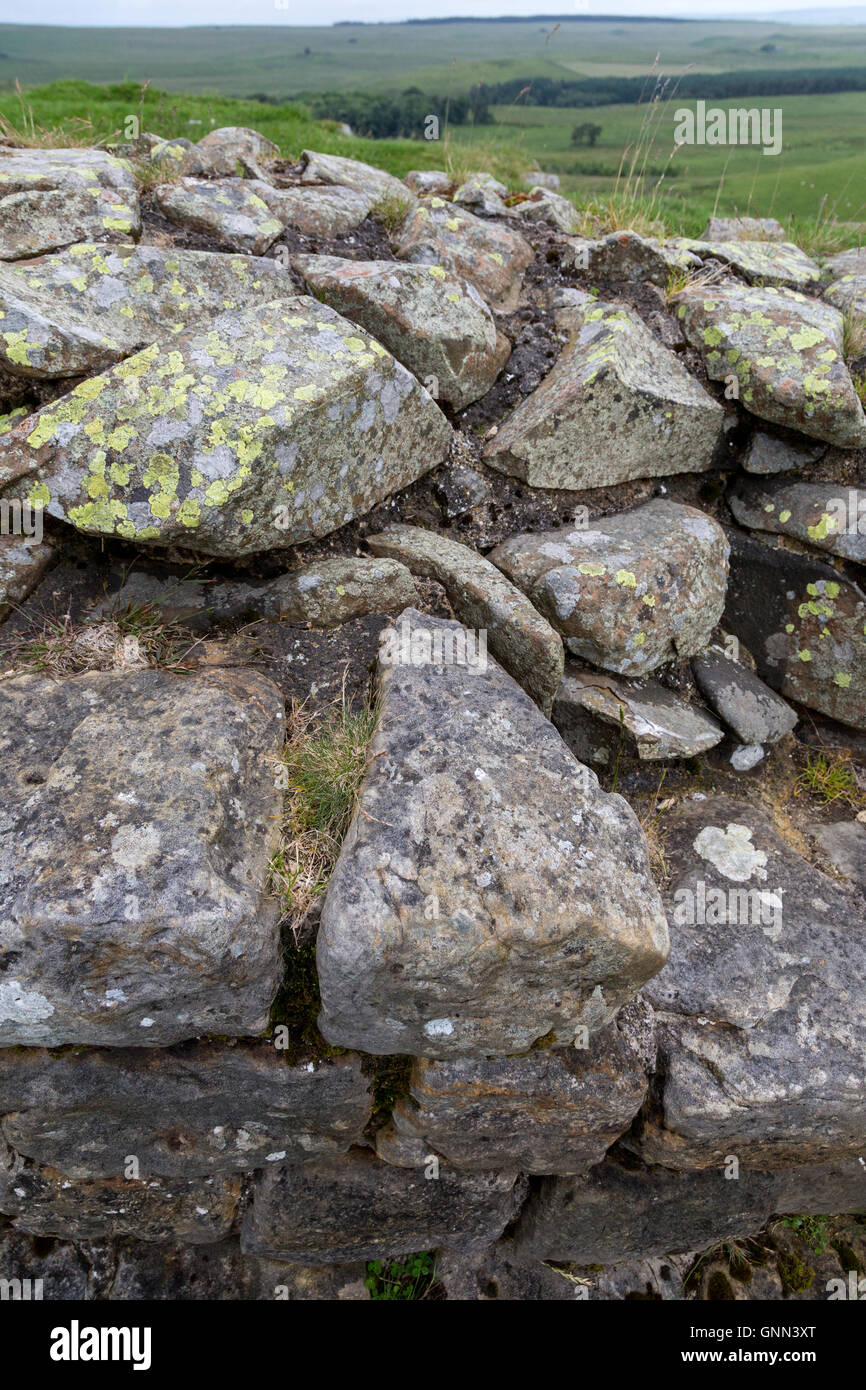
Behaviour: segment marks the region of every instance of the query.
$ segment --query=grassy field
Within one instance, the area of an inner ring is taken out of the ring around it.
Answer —
[[[308,92],[346,88],[386,91],[417,85],[426,91],[463,92],[479,81],[545,75],[559,80],[577,75],[642,75],[659,53],[665,72],[681,71],[687,64],[704,73],[734,70],[866,65],[866,27],[805,27],[767,23],[582,21],[565,19],[558,28],[537,19],[516,23],[447,23],[432,25],[350,25],[331,27],[292,27],[293,9],[274,13],[274,27],[197,27],[193,29],[89,29],[0,24],[0,86],[33,86],[71,77],[98,83],[150,79],[162,89],[185,92],[218,91],[228,96],[247,97],[260,92],[286,101]]]

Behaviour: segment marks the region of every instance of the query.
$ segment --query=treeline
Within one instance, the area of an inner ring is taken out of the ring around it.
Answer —
[[[674,96],[682,100],[716,100],[857,91],[866,90],[866,66],[816,69],[807,68],[769,71],[756,70],[711,74],[687,73],[678,77],[603,77],[557,80],[545,77],[515,79],[493,84],[480,84],[478,97],[490,105],[507,105],[519,98],[522,106],[579,107],[652,101],[657,96]]]
[[[314,119],[329,119],[347,123],[357,135],[369,138],[423,138],[428,117],[435,115],[444,134],[445,119],[452,125],[487,124],[493,121],[488,104],[475,88],[469,95],[445,97],[427,94],[413,86],[400,94],[377,95],[360,92],[335,92],[308,94],[302,98]]]

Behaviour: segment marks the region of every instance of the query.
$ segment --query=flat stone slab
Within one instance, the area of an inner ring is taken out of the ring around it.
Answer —
[[[371,195],[348,188],[333,186],[316,187],[307,185],[278,189],[260,181],[253,185],[254,190],[284,227],[291,227],[308,237],[334,238],[346,235],[357,228],[367,217],[375,200]]]
[[[271,212],[250,182],[237,178],[209,181],[185,178],[173,183],[159,185],[154,191],[154,199],[161,214],[176,225],[212,236],[238,249],[258,256],[267,251],[283,230],[283,225]]]
[[[523,479],[532,486],[579,489],[611,485],[632,479],[702,471],[711,467],[724,411],[630,309],[592,301],[576,307],[573,333],[552,370],[534,392],[517,406],[485,448],[485,462],[500,471]]]
[[[59,681],[28,675],[0,682],[0,743],[10,761],[0,842],[0,953],[5,965],[0,982],[0,1047],[81,1043],[141,1047],[161,1046],[204,1033],[230,1035],[262,1032],[281,972],[275,902],[267,895],[266,878],[282,806],[273,774],[284,727],[283,700],[275,685],[259,674],[240,669],[180,676],[153,669],[123,674],[97,672]]]
[[[670,659],[693,656],[706,645],[724,607],[729,547],[720,525],[695,508],[663,499],[656,499],[628,512],[594,521],[588,529],[565,527],[553,531],[513,536],[494,549],[488,558],[528,595],[536,607],[563,636],[567,650],[589,662],[619,674],[636,677],[647,674]]]
[[[158,1242],[179,1241],[190,1244],[210,1244],[224,1238],[233,1226],[241,1193],[241,1179],[236,1176],[207,1176],[179,1181],[175,1178],[73,1180],[52,1168],[25,1159],[0,1142],[0,1211],[8,1217],[14,1229],[35,1235],[79,1242],[134,1236],[137,1240]]]
[[[794,537],[818,549],[864,564],[866,560],[866,490],[847,487],[829,482],[809,484],[783,479],[778,480],[738,479],[727,495],[727,501],[735,518],[743,527]]]
[[[84,239],[110,243],[138,237],[141,230],[138,193],[130,163],[99,150],[77,149],[14,149],[4,147],[0,149],[0,259],[11,260],[42,254]]]
[[[381,716],[356,813],[330,881],[316,945],[323,1008],[318,1025],[329,1042],[378,1054],[404,1053],[442,1058],[500,1056],[526,1050],[542,1037],[551,1045],[571,1045],[582,1026],[596,1032],[659,969],[666,956],[666,928],[649,872],[644,837],[625,801],[600,792],[595,775],[580,766],[530,699],[493,659],[467,662],[452,645],[466,631],[458,625],[406,610],[399,624],[384,634],[380,658]]]
[[[304,150],[301,156],[302,173],[301,178],[303,183],[333,185],[349,188],[370,198],[374,203],[384,198],[400,199],[406,204],[407,214],[417,203],[417,198],[408,186],[396,177],[360,161],[345,157]]]
[[[731,545],[731,571],[725,615],[726,625],[743,641],[756,660],[759,675],[785,698],[795,700],[856,728],[866,728],[866,594],[828,564],[732,532],[728,533]]]
[[[692,670],[701,693],[715,712],[745,745],[760,745],[776,742],[795,727],[798,720],[796,712],[776,694],[749,668],[730,658],[718,646],[711,646],[703,654],[692,658]]]
[[[465,209],[437,197],[430,197],[419,206],[401,229],[397,241],[397,258],[419,264],[440,266],[449,273],[464,278],[476,287],[491,309],[499,313],[511,313],[517,307],[524,272],[533,259],[533,250],[518,233],[495,222],[479,218]]]
[[[607,1149],[626,1130],[643,1102],[647,1087],[647,1069],[653,1049],[651,1012],[638,1003],[625,1007],[616,1020],[589,1039],[586,1048],[556,1049],[520,1057],[481,1061],[416,1059],[413,1066],[408,1099],[398,1099],[389,1124],[377,1133],[377,1153],[387,1161],[422,1171],[431,1150],[462,1171],[517,1169],[531,1174],[581,1173],[602,1160]]]
[[[11,606],[22,602],[37,585],[45,573],[54,555],[54,548],[47,542],[23,535],[7,534],[0,536],[0,620],[8,615]]]
[[[299,256],[292,262],[314,295],[374,336],[423,383],[433,396],[460,410],[487,392],[510,355],[511,345],[505,335],[498,332],[491,310],[471,283],[446,272],[440,265],[408,265],[387,261],[355,261],[329,256]]]
[[[400,525],[366,539],[374,554],[403,562],[415,575],[436,579],[445,589],[458,621],[478,632],[484,631],[490,652],[549,717],[565,664],[562,638],[523,594],[494,565],[466,546],[423,528]]]
[[[681,1168],[721,1167],[730,1153],[751,1168],[773,1168],[857,1157],[866,1143],[866,1003],[861,986],[866,968],[866,918],[861,895],[816,870],[780,838],[763,812],[745,802],[714,796],[680,805],[664,817],[670,885],[665,894],[672,941],[669,964],[644,990],[658,1017],[660,1058],[656,1091],[639,1139],[645,1161]]]
[[[371,1107],[367,1078],[361,1074],[359,1058],[348,1056],[291,1066],[272,1042],[228,1046],[207,1042],[166,1049],[118,1048],[54,1051],[31,1047],[0,1051],[0,1133],[17,1153],[75,1179],[124,1178],[132,1157],[142,1180],[155,1176],[195,1179],[202,1175],[248,1171],[276,1162],[308,1162],[337,1155],[361,1140]]]
[[[742,459],[742,466],[748,473],[760,475],[776,474],[805,468],[822,457],[826,451],[825,445],[801,439],[794,443],[776,438],[756,430]]]
[[[686,287],[677,297],[677,313],[689,342],[702,352],[709,377],[736,385],[738,401],[754,415],[840,447],[862,447],[866,440],[866,418],[844,361],[841,314],[836,308],[787,289],[725,285]]]
[[[662,1167],[645,1168],[620,1155],[611,1157],[583,1177],[549,1177],[540,1180],[531,1193],[519,1219],[514,1239],[516,1257],[527,1262],[541,1260],[590,1265],[608,1265],[684,1251],[699,1251],[727,1238],[752,1234],[774,1213],[829,1213],[858,1207],[863,1175],[859,1164],[802,1166],[786,1172],[741,1171],[738,1181],[726,1179],[723,1168],[702,1172],[675,1172]]]
[[[717,239],[697,240],[689,238],[675,238],[668,244],[694,254],[701,260],[711,259],[719,261],[735,270],[751,284],[800,289],[821,280],[821,268],[798,247],[788,242],[735,239]]]
[[[241,311],[227,311],[222,328],[179,334],[168,353],[157,342],[48,405],[0,437],[0,482],[39,470],[29,496],[53,515],[84,531],[230,557],[285,547],[333,531],[444,461],[452,432],[438,407],[410,373],[358,327],[309,297],[292,297]]]
[[[694,756],[718,744],[725,734],[718,724],[699,708],[687,703],[652,679],[628,682],[568,665],[554,704],[552,719],[568,746],[580,761],[613,769],[622,745],[643,762]]]
[[[158,339],[169,340],[188,330],[230,331],[240,309],[294,295],[291,283],[277,262],[265,258],[131,245],[110,246],[81,242],[60,253],[10,267],[0,267],[0,361],[12,374],[36,378],[92,375]]]
[[[525,1186],[514,1172],[467,1174],[442,1165],[437,1178],[426,1179],[423,1170],[412,1172],[383,1162],[366,1149],[354,1149],[342,1159],[305,1166],[275,1165],[259,1177],[242,1229],[242,1248],[249,1254],[313,1265],[395,1256],[438,1247],[465,1252],[480,1250],[497,1238],[516,1211]]]

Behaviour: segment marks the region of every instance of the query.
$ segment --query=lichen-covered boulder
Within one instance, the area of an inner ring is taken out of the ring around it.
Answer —
[[[426,391],[381,345],[327,307],[303,296],[226,314],[220,329],[181,334],[166,351],[155,343],[99,376],[85,381],[0,437],[0,480],[39,469],[29,495],[50,513],[89,533],[113,535],[163,546],[171,544],[213,555],[237,556],[281,547],[331,532],[440,463],[447,454],[452,430]]]
[[[823,551],[866,564],[866,490],[846,487],[829,482],[811,484],[783,479],[765,481],[753,478],[738,480],[728,494],[728,503],[736,519],[741,525],[750,529],[791,536]]]
[[[293,228],[308,237],[334,238],[346,235],[360,225],[368,215],[375,200],[370,195],[338,186],[311,187],[306,185],[276,189],[259,180],[250,185],[283,226]]]
[[[734,239],[729,241],[721,240],[699,240],[688,238],[674,238],[667,244],[673,248],[690,252],[701,261],[713,260],[722,262],[736,271],[752,284],[800,289],[821,279],[821,268],[799,248],[791,243],[783,242]]]
[[[361,1071],[360,1058],[347,1056],[291,1065],[271,1041],[227,1045],[204,1041],[175,1048],[112,1048],[53,1051],[33,1047],[0,1050],[0,1133],[17,1153],[76,1179],[129,1177],[129,1160],[134,1157],[137,1177],[197,1178],[204,1174],[248,1171],[275,1162],[310,1162],[340,1154],[360,1140],[372,1106],[367,1081]]]
[[[693,656],[705,646],[723,610],[728,567],[728,544],[721,526],[703,513],[680,503],[656,499],[629,512],[596,520],[588,530],[565,527],[553,531],[513,536],[495,548],[489,557],[532,601],[563,636],[568,651],[596,665],[626,676],[643,676],[670,659]]]
[[[490,307],[499,313],[511,313],[517,305],[524,272],[533,259],[532,248],[518,233],[497,223],[479,218],[465,209],[438,197],[431,197],[418,206],[401,230],[397,242],[398,258],[416,263],[441,266],[447,271],[474,284]]]
[[[173,183],[159,185],[153,192],[157,208],[168,220],[183,228],[207,234],[239,250],[262,256],[283,231],[282,223],[276,219],[250,182],[241,178],[228,178],[210,181],[185,178]]]
[[[506,186],[497,180],[489,173],[481,171],[469,175],[465,181],[457,188],[452,197],[454,203],[468,208],[477,214],[488,216],[507,216],[511,213],[503,200],[507,195],[508,191]]]
[[[575,307],[574,333],[552,369],[535,391],[518,405],[485,448],[485,460],[500,471],[522,478],[532,486],[579,489],[610,485],[633,479],[706,470],[711,466],[724,411],[630,309],[594,302]]]
[[[90,375],[155,341],[201,327],[222,332],[225,314],[295,293],[279,263],[266,258],[142,246],[79,243],[60,253],[18,266],[0,266],[0,361],[12,374],[38,378]]]
[[[787,699],[793,699],[855,728],[866,729],[866,596],[860,588],[829,565],[783,548],[776,548],[731,531],[731,570],[725,615],[726,623],[755,657],[759,676]]]
[[[262,1031],[277,987],[280,966],[276,904],[267,897],[266,878],[281,809],[274,771],[285,722],[282,696],[270,680],[239,669],[192,677],[145,669],[131,674],[99,672],[59,681],[24,675],[0,683],[0,744],[9,763],[0,841],[0,1047],[89,1043],[116,1046],[160,1046],[203,1033],[244,1034]]]
[[[647,1092],[647,1068],[654,1057],[652,1014],[646,1005],[628,1005],[613,1022],[587,1040],[582,1048],[559,1048],[512,1058],[445,1061],[414,1059],[407,1098],[399,1098],[388,1124],[376,1134],[376,1145],[379,1156],[403,1167],[423,1167],[426,1155],[433,1151],[464,1172],[514,1168],[527,1173],[581,1173],[600,1161],[611,1144],[629,1127]]]
[[[485,632],[491,653],[549,716],[562,675],[564,659],[562,638],[528,600],[493,564],[466,546],[441,535],[413,526],[398,525],[366,539],[374,554],[401,561],[416,575],[437,580],[445,589],[457,619],[468,627]]]
[[[354,190],[369,197],[373,203],[385,198],[400,200],[405,204],[407,213],[417,204],[417,198],[410,188],[398,178],[360,161],[345,157],[304,150],[301,156],[301,179],[304,184],[336,185]]]
[[[683,1168],[721,1167],[730,1153],[745,1167],[770,1169],[858,1157],[866,1141],[866,1002],[861,985],[866,967],[866,914],[860,894],[817,871],[781,838],[766,815],[748,803],[715,797],[689,802],[663,816],[669,883],[665,898],[671,934],[670,962],[644,992],[658,1017],[660,1056],[656,1094],[635,1144],[648,1162]]]
[[[594,280],[605,280],[625,282],[645,281],[662,287],[666,286],[672,273],[697,268],[700,264],[698,258],[686,249],[641,236],[633,231],[621,230],[596,238],[575,237],[569,243],[571,263],[575,269],[586,273]]]
[[[843,318],[837,309],[788,289],[743,287],[727,284],[709,287],[689,286],[679,294],[677,312],[689,342],[702,352],[710,379],[727,381],[743,406],[756,416],[842,447],[859,447],[866,443],[866,417],[843,358]]]
[[[96,149],[0,149],[0,259],[14,260],[47,252],[85,239],[107,242],[137,238],[140,232],[139,196],[130,164]]]
[[[461,1173],[443,1163],[436,1179],[425,1179],[423,1168],[415,1173],[383,1162],[367,1150],[356,1148],[344,1157],[312,1165],[274,1165],[257,1179],[242,1229],[242,1247],[247,1254],[314,1265],[360,1259],[369,1260],[440,1247],[468,1252],[480,1250],[499,1236],[517,1211],[527,1185],[512,1171],[477,1174]]]
[[[856,320],[866,320],[866,268],[856,271],[846,271],[828,287],[823,296],[826,300],[844,313],[848,313]]]
[[[408,609],[384,637],[380,655],[382,712],[357,810],[329,884],[316,947],[323,1010],[318,1025],[329,1042],[378,1054],[405,1053],[439,1058],[501,1056],[526,1050],[543,1037],[549,1045],[569,1045],[585,1027],[591,1033],[604,1026],[666,959],[666,927],[649,873],[643,834],[624,800],[601,793],[595,775],[579,765],[530,699],[492,658],[467,660],[464,628]]]
[[[511,346],[507,338],[498,332],[492,313],[472,284],[445,271],[441,266],[396,264],[391,261],[357,261],[328,256],[297,256],[293,263],[315,296],[371,333],[423,382],[431,394],[460,410],[487,392],[510,354]]]
[[[525,221],[547,224],[568,235],[575,235],[579,230],[582,219],[573,202],[557,193],[543,187],[533,187],[529,197],[510,208],[511,213]]]
[[[169,140],[157,141],[150,146],[149,155],[151,163],[162,166],[164,177],[178,175],[194,177],[205,175],[213,171],[206,154],[191,141],[182,137]],[[236,168],[227,172],[236,173]]]
[[[211,171],[221,176],[246,175],[258,179],[263,177],[262,171],[279,159],[280,151],[278,146],[254,130],[242,127],[219,127],[207,133],[197,144],[196,149],[203,153]]]

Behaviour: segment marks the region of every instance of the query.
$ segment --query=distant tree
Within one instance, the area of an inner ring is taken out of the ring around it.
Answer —
[[[574,145],[586,144],[593,147],[602,133],[602,126],[591,122],[583,122],[573,128],[570,142]]]
[[[772,43],[766,43],[761,45],[760,52],[772,52],[776,51],[776,45]]]

